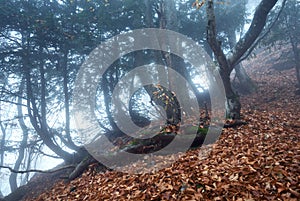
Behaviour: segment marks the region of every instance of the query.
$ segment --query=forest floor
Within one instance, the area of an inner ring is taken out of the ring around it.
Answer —
[[[219,140],[213,145],[208,157],[201,157],[201,150],[197,149],[191,150],[169,167],[162,169],[155,173],[148,173],[137,175],[132,175],[115,171],[97,172],[97,165],[91,165],[87,171],[80,177],[68,183],[63,181],[59,182],[52,188],[40,195],[36,200],[125,200],[212,200],[217,201],[226,200],[235,201],[278,200],[295,201],[300,200],[300,103],[300,96],[294,94],[296,81],[294,69],[279,71],[270,67],[275,64],[264,59],[269,57],[268,53],[262,53],[255,58],[244,62],[247,71],[258,87],[257,93],[241,97],[243,120],[249,124],[234,128],[224,128]]]

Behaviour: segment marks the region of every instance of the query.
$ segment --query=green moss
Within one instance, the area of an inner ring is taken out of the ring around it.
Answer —
[[[208,132],[208,128],[201,128],[199,127],[197,131],[197,134],[201,134],[206,135]]]
[[[198,134],[202,134],[206,135],[208,131],[208,128],[201,128],[197,126],[188,126],[190,127],[183,128],[183,132],[186,134],[193,134],[197,133]]]
[[[139,144],[139,140],[133,140],[129,142],[129,145],[135,145]]]

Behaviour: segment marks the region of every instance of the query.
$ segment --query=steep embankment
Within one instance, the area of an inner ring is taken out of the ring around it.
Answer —
[[[251,95],[242,97],[243,109],[243,117],[249,124],[236,128],[224,129],[220,139],[212,147],[212,151],[207,158],[203,155],[203,151],[195,150],[190,151],[170,167],[161,170],[153,174],[131,175],[113,171],[102,173],[97,172],[97,164],[93,165],[80,177],[69,183],[60,182],[56,184],[54,188],[50,189],[39,196],[36,200],[157,200],[236,200],[240,201],[263,200],[285,200],[292,201],[300,200],[300,141],[299,137],[300,129],[300,109],[299,96],[294,95],[295,83],[294,68],[280,72],[270,68],[272,63],[264,60],[271,57],[264,52],[254,59],[244,62],[247,70],[258,86],[258,91]]]

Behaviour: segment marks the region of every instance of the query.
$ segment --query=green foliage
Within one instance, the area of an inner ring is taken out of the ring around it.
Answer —
[[[300,43],[300,21],[299,23],[300,14],[299,10],[300,6],[300,2],[297,0],[291,0],[287,1],[283,10],[275,24],[271,30],[271,31],[264,39],[261,43],[260,45],[264,46],[268,46],[270,47],[282,44],[290,43],[291,39],[295,42]],[[276,18],[281,7],[282,6],[277,6],[270,14],[270,23]]]

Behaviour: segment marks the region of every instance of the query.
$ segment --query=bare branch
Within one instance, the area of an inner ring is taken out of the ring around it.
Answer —
[[[232,69],[229,70],[232,70],[237,62],[245,53],[251,46],[255,41],[260,34],[264,27],[266,23],[266,21],[268,14],[277,2],[279,0],[262,0],[261,2],[256,9],[253,19],[251,23],[250,27],[244,36],[241,38],[233,49],[230,56],[229,56],[228,60]]]
[[[9,104],[19,105],[25,107],[27,107],[27,105],[18,103],[13,101],[6,100],[0,99],[0,102],[11,103]]]
[[[16,170],[8,166],[0,166],[0,168],[4,168],[9,170],[13,173],[19,173],[21,174],[33,172],[42,173],[48,173],[48,174],[57,172],[62,170],[74,168],[77,166],[73,165],[68,165],[70,166],[65,166],[57,169],[51,170],[38,170],[34,169],[28,170]]]
[[[0,37],[2,37],[12,42],[13,42],[19,46],[17,47],[22,47],[21,43],[18,42],[19,38],[17,37],[11,36],[7,36],[2,33],[0,33]]]
[[[13,118],[7,119],[0,121],[1,122],[10,122],[20,118],[28,117],[28,115],[25,115],[21,116],[14,116]]]
[[[61,157],[53,155],[47,154],[44,152],[40,150],[42,149],[38,148],[34,148],[34,151],[35,149],[38,153],[51,158],[57,159],[61,159]]]
[[[278,20],[285,6],[287,0],[283,0],[281,7],[277,15],[274,20],[263,34],[257,39],[247,51],[245,55],[240,58],[236,63],[236,65],[243,61],[244,60],[251,54],[254,49],[258,44],[271,30],[274,26]]]

